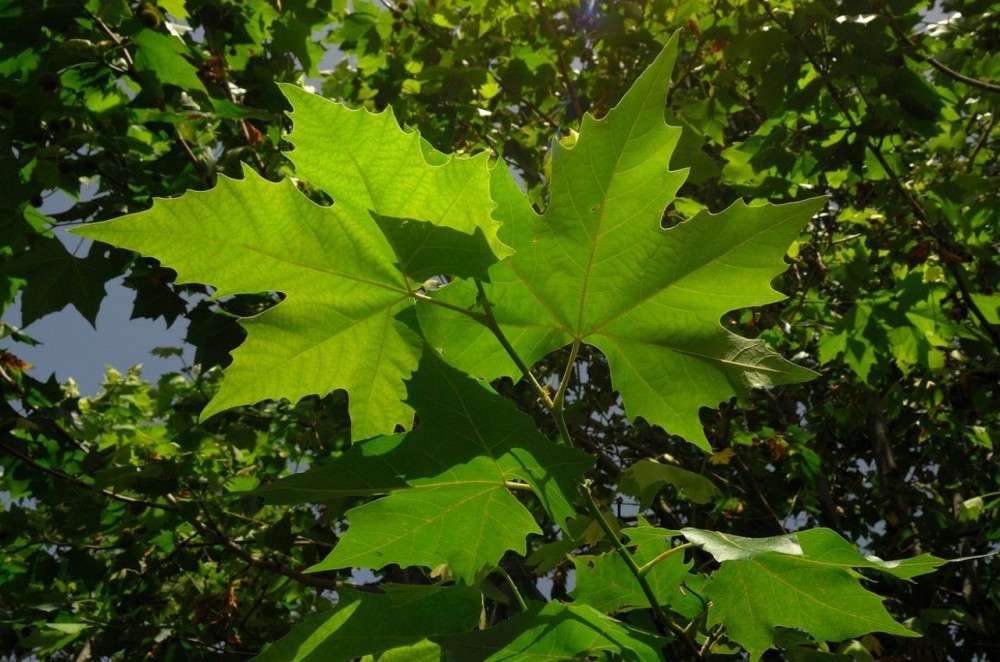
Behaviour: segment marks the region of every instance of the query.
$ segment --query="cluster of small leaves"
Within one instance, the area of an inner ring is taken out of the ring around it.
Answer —
[[[823,378],[796,388],[753,394],[739,409],[727,403],[700,418],[715,453],[706,460],[701,452],[628,415],[630,403],[617,401],[604,355],[582,345],[566,392],[565,420],[578,445],[596,456],[595,490],[619,502],[618,515],[636,531],[624,538],[641,564],[655,559],[667,536],[692,525],[760,537],[824,524],[890,558],[930,549],[953,557],[988,551],[997,538],[996,475],[990,430],[996,429],[996,93],[960,80],[997,81],[996,34],[989,29],[989,2],[943,2],[949,23],[909,1],[859,7],[857,3],[389,3],[391,8],[357,2],[349,10],[284,2],[288,14],[269,13],[271,3],[161,3],[209,36],[170,35],[173,28],[123,4],[121,14],[103,16],[131,54],[144,47],[141,26],[172,36],[186,47],[182,58],[199,65],[222,51],[230,58],[227,74],[270,115],[196,124],[196,114],[142,114],[143,95],[116,108],[116,122],[86,126],[92,141],[120,132],[92,166],[123,165],[136,176],[91,180],[101,187],[103,203],[84,200],[56,220],[72,222],[138,208],[150,197],[205,185],[170,126],[184,122],[209,138],[189,145],[222,144],[218,168],[236,175],[241,159],[273,177],[285,173],[277,150],[282,100],[270,81],[293,78],[302,67],[281,54],[293,52],[306,70],[316,64],[318,52],[305,29],[295,37],[304,47],[293,50],[283,25],[335,24],[327,39],[350,56],[322,77],[324,94],[380,109],[389,104],[436,146],[495,149],[516,166],[536,208],[547,208],[552,159],[541,160],[559,125],[567,129],[588,109],[602,116],[675,27],[685,27],[677,84],[668,96],[668,118],[684,130],[671,160],[671,168],[693,167],[667,219],[692,217],[705,205],[718,210],[737,197],[784,200],[822,191],[837,213],[820,215],[791,246],[791,271],[777,283],[793,301],[725,316],[725,327],[777,347],[818,357]],[[192,576],[213,577],[193,588],[170,573],[121,573],[142,586],[145,610],[115,610],[99,620],[80,607],[117,601],[121,585],[87,597],[86,584],[111,572],[65,561],[69,547],[43,551],[60,562],[61,584],[47,592],[48,602],[29,598],[3,607],[22,639],[44,635],[75,653],[84,645],[110,645],[120,633],[111,624],[169,622],[170,605],[189,605],[201,594],[231,597],[244,646],[204,620],[169,634],[134,628],[129,650],[206,655],[255,649],[271,636],[254,614],[271,613],[271,633],[286,619],[278,609],[307,608],[288,580],[280,592],[246,581],[228,582],[245,561],[228,555],[219,539],[199,532],[197,564],[229,563],[217,575],[189,562]],[[918,616],[906,624],[929,637],[908,640],[869,636],[840,647],[844,655],[949,651],[953,656],[989,655],[995,648],[995,561],[947,565],[932,582],[904,583],[865,563],[896,612]],[[652,631],[646,598],[592,520],[568,524],[574,541],[557,532],[537,495],[521,502],[541,525],[542,535],[528,537],[529,567],[547,575],[541,587],[555,599],[573,597]],[[70,153],[78,147],[49,119],[79,107],[87,95],[40,95],[36,109],[59,103],[51,112],[3,116],[42,124],[35,130],[10,130],[19,141],[10,179],[28,186],[10,197],[29,229],[4,235],[15,256],[27,251],[20,237],[45,237],[46,223],[26,203],[36,191],[78,191],[87,168],[52,181],[54,147]],[[76,475],[76,431],[67,425],[77,406],[52,387],[21,376],[22,364],[4,354],[4,371],[27,386],[10,395],[39,408],[11,410],[3,415],[6,430],[31,430],[12,439],[43,467],[65,467]],[[48,310],[74,303],[96,313],[95,285],[121,271],[129,256],[67,263],[65,248],[34,241],[27,254],[38,258],[6,281]],[[565,626],[596,621],[569,603],[570,613],[533,605],[534,578],[512,553],[502,563],[529,600],[527,615],[507,617],[515,608],[496,574],[483,584],[492,650],[530,640],[539,622],[559,627],[560,641],[579,641]],[[15,60],[26,47],[43,53],[90,25],[95,44],[106,38],[89,14],[76,22],[45,20],[51,39],[21,47],[32,31],[15,29],[4,42],[4,57],[19,62],[3,74],[19,100],[53,58]],[[400,626],[382,650],[417,641],[403,655],[485,657],[452,635],[476,627],[467,615],[429,624],[421,640]],[[686,572],[684,554],[673,554],[648,574],[662,604],[683,618],[697,618],[707,592],[689,576],[682,601],[668,589],[676,575]],[[157,297],[136,298],[145,311],[171,318],[186,309],[169,272],[144,259],[133,263],[132,286],[155,285]],[[375,636],[386,598],[344,590],[328,628]],[[725,559],[714,578],[765,576],[769,567],[813,582],[810,564],[768,556]],[[18,494],[63,508],[66,480],[8,454],[5,466],[33,479]],[[225,350],[239,339],[229,319],[202,315],[199,361],[225,361]],[[206,113],[225,90],[201,76],[210,97],[201,97],[190,77],[167,77],[167,104]],[[99,516],[61,532],[61,540],[86,545],[93,532],[133,528],[135,513],[109,501],[110,520]],[[236,473],[270,476],[251,456],[184,468],[220,484]],[[551,436],[558,432],[537,397],[525,383],[494,382]],[[283,408],[251,407],[242,415],[221,414],[206,424],[225,439],[230,425],[263,426]],[[750,648],[772,625],[809,629],[808,620],[726,623]],[[427,467],[378,488],[397,500],[434,477]],[[390,566],[380,573],[384,584],[454,578]],[[772,630],[788,658],[797,659],[813,644],[791,630]],[[539,378],[554,389],[566,363],[566,349],[538,363]],[[295,509],[295,530],[336,542],[309,509]],[[95,274],[78,292],[52,285],[59,273]],[[241,500],[221,506],[260,519],[283,516]],[[323,512],[335,518],[360,498],[357,492],[324,502]],[[398,255],[408,242],[385,234],[395,261],[422,267],[421,257]],[[244,126],[260,131],[262,165],[247,152]],[[633,503],[664,529],[643,538]],[[309,546],[290,546],[286,568],[319,562],[301,555]],[[321,401],[325,416],[343,417],[346,397]],[[72,89],[113,88],[114,71]],[[147,131],[157,138],[152,152],[125,138]],[[144,493],[146,483],[121,486],[130,493],[162,501],[163,492]],[[147,420],[149,411],[123,409],[128,424]],[[436,609],[433,595],[412,593],[418,607]],[[261,298],[238,298],[241,313],[254,312]],[[813,624],[815,636],[835,640],[841,633]],[[622,654],[614,643],[594,641],[592,650]],[[44,533],[48,509],[36,513],[33,530]],[[388,589],[388,600],[404,609],[409,598]],[[442,272],[480,266],[453,260]],[[469,594],[438,597],[457,607]],[[929,219],[920,219],[907,198],[914,197]],[[274,571],[255,564],[255,581]],[[249,530],[229,520],[235,539]],[[12,341],[31,340],[6,326]],[[357,649],[331,650],[343,656],[363,654]],[[217,328],[235,339],[218,344]],[[94,425],[114,430],[107,417]]]

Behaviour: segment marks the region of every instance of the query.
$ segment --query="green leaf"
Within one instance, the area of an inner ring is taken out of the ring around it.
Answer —
[[[801,557],[802,561],[821,566],[843,568],[866,568],[880,571],[902,579],[908,579],[931,572],[950,561],[926,553],[906,559],[886,561],[874,556],[861,556],[857,548],[834,531],[827,528],[814,528],[780,536],[761,538],[750,538],[686,527],[680,532],[688,540],[702,547],[718,561],[739,560],[749,559],[766,552],[772,552]]]
[[[549,441],[537,431],[532,420],[495,392],[444,363],[432,352],[425,352],[420,367],[407,384],[408,402],[418,413],[421,425],[411,433],[363,441],[327,464],[259,489],[256,493],[273,502],[326,501],[343,496],[389,495],[348,511],[349,528],[330,554],[313,571],[351,567],[381,568],[388,564],[436,566],[447,562],[456,578],[470,583],[483,568],[496,564],[507,549],[524,553],[526,535],[540,532],[531,514],[509,491],[520,484],[534,492],[552,518],[560,524],[573,515],[572,499],[578,482],[592,461],[586,454]]]
[[[119,273],[119,265],[105,257],[104,252],[93,247],[87,257],[79,258],[68,251],[57,238],[44,238],[34,244],[30,250],[7,259],[0,269],[0,274],[22,278],[27,281],[23,287],[21,304],[22,326],[26,326],[48,314],[61,310],[67,305],[71,305],[94,327],[100,306],[106,294],[105,283]]]
[[[612,551],[597,555],[583,555],[575,557],[576,587],[571,595],[575,601],[583,602],[603,612],[613,613],[650,607],[648,601],[631,571],[618,553]],[[669,606],[686,613],[693,607],[695,616],[700,605],[691,593],[682,588],[682,584],[701,586],[701,577],[690,573],[693,564],[685,561],[683,551],[676,551],[657,563],[646,573],[646,578],[662,606]],[[622,529],[634,558],[641,567],[671,549],[668,539],[677,532],[646,525]]]
[[[491,270],[492,285],[486,288],[499,322],[519,353],[530,363],[576,339],[594,345],[607,356],[615,386],[631,416],[639,416],[709,450],[697,411],[754,388],[809,380],[814,373],[783,360],[761,341],[738,337],[721,327],[720,318],[730,310],[775,302],[785,298],[769,285],[785,268],[784,253],[806,223],[825,204],[822,198],[781,205],[748,206],[740,201],[719,214],[701,213],[691,220],[664,231],[660,217],[684,181],[687,172],[667,170],[682,130],[664,124],[664,107],[677,45],[676,34],[615,108],[600,121],[587,114],[574,147],[555,146],[548,207],[539,218],[506,173],[495,175],[493,193],[504,225],[500,236],[518,252]],[[495,352],[482,352],[486,337],[471,338],[467,320],[426,306],[420,311],[423,330],[449,361],[474,374],[492,378],[517,372]],[[475,301],[467,284],[445,288],[439,295],[454,305],[473,306]]]
[[[392,247],[399,260],[398,265],[401,271],[418,282],[422,282],[434,276],[442,275],[489,280],[488,268],[498,260],[481,229],[477,227],[471,235],[451,228],[413,219],[402,219],[379,215],[372,213],[373,217]]]
[[[1000,325],[1000,294],[987,295],[985,294],[972,294],[971,296],[977,307],[979,307],[989,324],[996,325]]]
[[[697,503],[708,503],[721,494],[717,487],[706,477],[673,465],[665,464],[649,459],[641,459],[623,471],[620,480],[620,488],[626,493],[637,497],[642,508],[647,508],[652,504],[653,500],[665,485],[672,485],[678,489],[682,497]]]
[[[569,605],[558,602],[551,602],[544,605],[532,604],[528,610],[490,629],[461,636],[447,638],[442,645],[460,662],[499,662],[541,660],[574,660],[605,653],[613,655],[614,659],[644,661],[662,660],[661,643],[655,636],[611,618],[586,605]]]
[[[292,106],[293,129],[288,139],[296,148],[287,155],[295,166],[297,174],[328,194],[344,209],[354,214],[373,212],[381,216],[420,220],[473,236],[478,228],[499,259],[509,255],[512,250],[498,239],[499,222],[491,216],[488,154],[483,152],[472,157],[448,156],[434,149],[414,131],[403,131],[390,108],[375,114],[363,109],[353,110],[288,84],[282,84],[281,90]]]
[[[143,28],[132,37],[136,47],[134,62],[135,68],[141,72],[152,72],[160,83],[172,85],[188,90],[197,90],[207,95],[207,91],[197,74],[197,69],[181,55],[187,51],[184,43],[179,39],[170,35],[162,34],[151,29]]]
[[[79,234],[155,257],[178,273],[178,281],[214,284],[217,297],[274,290],[284,292],[285,300],[258,316],[241,321],[249,336],[235,352],[220,389],[201,414],[205,418],[234,406],[283,397],[296,401],[309,394],[325,394],[335,389],[347,389],[354,437],[362,438],[412,424],[412,410],[402,402],[405,392],[402,381],[417,365],[421,345],[409,328],[395,319],[398,312],[411,305],[410,284],[395,265],[397,258],[368,212],[356,217],[337,207],[319,207],[300,193],[290,181],[271,183],[248,169],[242,181],[221,177],[215,189],[157,201],[151,209],[103,223],[91,224],[74,230]]]
[[[340,601],[335,609],[311,615],[284,637],[270,646],[254,660],[258,662],[309,662],[349,660],[368,654],[377,654],[393,649],[416,644],[428,638],[465,632],[476,626],[481,608],[481,598],[477,590],[467,587],[389,585],[381,587],[385,593],[372,593],[343,589],[338,590]]]
[[[729,637],[748,650],[752,659],[757,659],[775,643],[775,627],[799,628],[821,641],[839,641],[875,631],[902,636],[918,636],[914,632],[896,622],[886,610],[879,596],[864,589],[854,568],[876,569],[898,577],[907,578],[928,572],[946,561],[926,554],[902,561],[888,562],[872,557],[863,557],[845,540],[829,529],[813,529],[783,536],[754,539],[695,529],[684,529],[680,532],[690,541],[702,546],[721,563],[721,568],[711,575],[704,590],[712,605],[709,610],[709,625],[724,623]]]

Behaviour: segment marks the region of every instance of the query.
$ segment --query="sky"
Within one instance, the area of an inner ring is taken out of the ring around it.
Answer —
[[[187,321],[180,317],[169,329],[163,320],[130,319],[134,292],[123,285],[121,277],[107,283],[107,295],[102,304],[94,328],[71,306],[36,321],[22,330],[42,344],[34,347],[20,344],[6,348],[33,365],[31,372],[36,378],[45,379],[53,372],[61,382],[72,376],[78,383],[81,395],[94,395],[98,391],[107,367],[112,366],[122,372],[133,365],[141,364],[146,379],[154,379],[165,373],[180,370],[184,365],[180,357],[158,358],[149,353],[153,348],[165,346],[182,347]],[[60,212],[74,204],[66,195],[57,192],[47,198],[40,210],[47,214]],[[76,255],[85,255],[90,243],[66,233],[63,229],[57,229],[56,234],[70,250],[76,249]],[[21,329],[20,295],[14,305],[2,313],[2,320]],[[185,360],[190,361],[194,352],[189,346],[185,351]]]

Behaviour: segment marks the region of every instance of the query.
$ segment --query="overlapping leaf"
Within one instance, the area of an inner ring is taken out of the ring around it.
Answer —
[[[445,639],[445,647],[455,660],[462,662],[504,662],[542,660],[574,660],[605,653],[612,655],[613,659],[647,662],[663,659],[660,649],[663,643],[655,636],[611,618],[586,605],[569,605],[554,601],[543,605],[532,605],[529,610],[485,631]]]
[[[882,604],[882,599],[861,586],[855,568],[871,568],[902,578],[908,578],[931,571],[947,561],[926,554],[902,561],[889,561],[863,556],[849,543],[831,530],[820,528],[772,538],[753,539],[694,529],[684,529],[680,532],[690,541],[700,545],[723,565],[709,577],[704,593],[713,602],[708,615],[710,624],[725,624],[727,636],[747,649],[755,660],[775,644],[775,627],[800,628],[821,641],[839,641],[871,632],[882,632],[902,636],[917,636],[914,632],[895,621]]]
[[[532,420],[487,387],[443,363],[434,352],[425,352],[419,368],[408,383],[408,402],[418,413],[421,425],[413,432],[358,443],[342,456],[308,472],[284,479],[257,491],[264,498],[283,502],[322,501],[344,496],[389,495],[348,511],[349,527],[332,552],[314,570],[354,567],[380,568],[388,564],[436,566],[446,562],[456,578],[471,583],[479,571],[496,563],[508,548],[524,553],[526,535],[540,532],[531,514],[509,491],[519,483],[534,492],[552,518],[560,524],[574,513],[571,501],[578,481],[591,462],[588,455],[548,441],[537,431]]]
[[[769,286],[772,279],[786,268],[783,258],[788,245],[823,204],[821,198],[783,205],[748,206],[740,201],[718,214],[702,213],[675,228],[661,229],[661,217],[685,179],[686,171],[667,170],[681,130],[664,124],[665,100],[676,52],[676,35],[615,108],[599,121],[586,115],[575,147],[555,147],[548,206],[541,218],[536,215],[502,165],[493,175],[493,195],[504,224],[500,236],[518,252],[491,270],[492,284],[487,291],[501,325],[521,355],[531,362],[572,341],[590,342],[605,354],[626,410],[708,449],[697,411],[748,389],[811,379],[812,373],[782,359],[762,342],[739,337],[723,329],[719,318],[730,310],[774,302],[784,297]],[[421,311],[423,329],[448,360],[473,373],[489,377],[517,374],[501,353],[484,351],[489,342],[455,314],[430,308]],[[456,305],[474,306],[471,288],[458,284],[439,295]]]
[[[384,593],[368,593],[345,589],[339,590],[339,603],[335,609],[311,615],[254,659],[258,662],[325,662],[344,661],[416,644],[428,638],[464,633],[476,626],[481,608],[481,597],[477,590],[467,587],[444,588],[437,586],[390,585],[383,587]]]
[[[295,108],[292,158],[303,175],[334,198],[334,207],[315,206],[289,183],[272,184],[251,173],[242,180],[222,179],[215,189],[157,202],[151,210],[79,229],[80,234],[153,256],[178,272],[181,280],[214,284],[218,295],[280,290],[287,299],[258,317],[244,321],[249,338],[236,352],[221,389],[202,414],[208,416],[233,406],[282,397],[295,401],[308,394],[325,394],[337,388],[347,390],[354,438],[362,438],[410,426],[413,412],[403,403],[403,381],[417,365],[420,345],[413,335],[395,317],[412,302],[410,293],[421,284],[408,280],[415,273],[449,273],[450,267],[480,263],[478,274],[496,256],[511,252],[496,237],[498,221],[492,218],[487,157],[451,158],[424,144],[416,132],[403,132],[390,111],[378,114],[351,110],[287,85],[283,89]],[[454,260],[455,246],[472,252],[474,260]],[[385,225],[389,242],[378,227]]]
[[[622,472],[620,483],[622,491],[637,497],[641,507],[647,508],[665,485],[673,485],[683,497],[697,503],[706,503],[721,494],[718,488],[705,476],[674,465],[661,463],[647,458],[633,464]]]
[[[697,599],[687,588],[699,589],[704,581],[702,576],[691,574],[692,564],[684,559],[683,551],[671,552],[669,538],[677,532],[645,525],[623,529],[621,533],[626,539],[634,559],[641,566],[656,561],[645,576],[660,604],[694,618],[701,606]],[[574,558],[576,573],[576,587],[572,594],[574,600],[585,603],[603,612],[613,613],[650,607],[648,601],[635,577],[619,554],[613,551],[597,555],[581,555]]]

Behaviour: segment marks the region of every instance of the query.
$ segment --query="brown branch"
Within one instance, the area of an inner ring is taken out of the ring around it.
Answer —
[[[134,61],[125,44],[123,39],[116,33],[98,16],[91,14],[96,23],[103,33],[119,48],[128,70],[122,72],[142,87],[145,81],[144,81],[135,68]],[[190,146],[180,133],[179,129],[174,125],[174,140],[184,153],[206,185],[210,184],[210,174],[204,162],[196,156]],[[161,98],[157,104],[160,110],[166,110],[165,102]]]
[[[942,73],[964,84],[992,93],[1000,93],[1000,84],[967,76],[949,67],[932,56],[921,52],[918,45],[902,30],[889,10],[883,7],[881,13],[886,18],[891,30],[904,44],[912,56],[921,61],[926,62]]]
[[[272,573],[281,575],[303,584],[323,589],[335,590],[341,586],[340,582],[323,578],[285,567],[271,560],[255,557],[226,535],[216,526],[202,503],[198,502],[199,506],[211,524],[207,526],[195,517],[185,517],[199,532],[207,538],[216,541],[250,566],[256,567]],[[172,495],[167,495],[168,501],[183,515],[176,498]]]
[[[985,129],[982,133],[968,159],[966,167],[966,172],[971,172],[974,166],[977,156],[992,134],[993,129],[996,123],[998,112],[993,109],[990,114],[990,119]]]
[[[90,492],[101,495],[112,500],[131,505],[137,505],[169,511],[177,510],[169,505],[126,496],[112,491],[89,484],[75,477],[40,464],[25,453],[1,440],[0,449],[24,462],[36,470]]]

